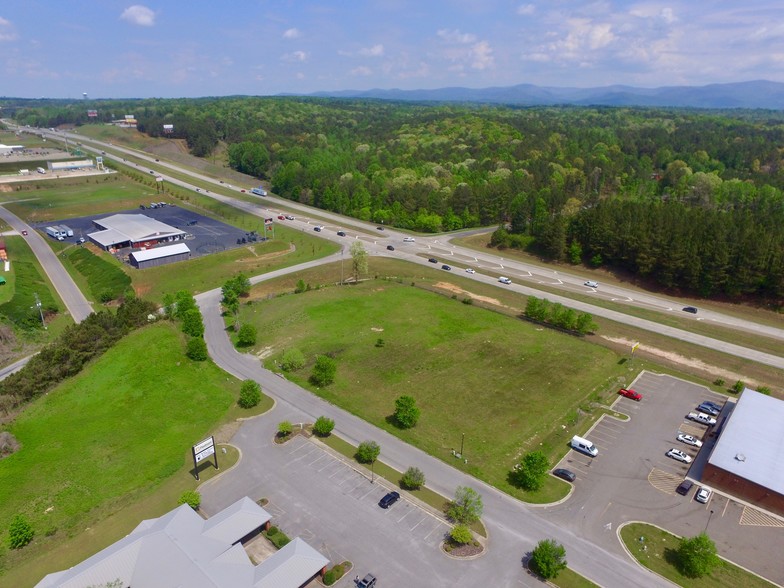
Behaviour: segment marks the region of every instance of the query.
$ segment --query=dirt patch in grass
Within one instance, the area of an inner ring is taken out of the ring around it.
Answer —
[[[713,378],[719,377],[728,382],[732,382],[740,380],[751,386],[756,387],[762,385],[762,383],[741,374],[713,365],[704,362],[698,359],[686,357],[680,354],[640,343],[638,348],[640,352],[645,352],[658,358],[665,360],[669,363],[690,368],[704,374],[708,377]],[[627,339],[602,336],[602,338],[613,343],[629,348],[637,342]]]
[[[436,282],[434,287],[458,294],[466,295],[467,296],[474,300],[480,301],[489,304],[509,308],[508,306],[503,304],[497,299],[491,297],[479,295],[463,289],[456,285],[444,282]]]

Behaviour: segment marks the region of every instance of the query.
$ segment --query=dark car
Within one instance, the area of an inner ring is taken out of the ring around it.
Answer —
[[[451,271],[451,267],[448,265],[445,264],[441,266],[441,269],[448,271]]]
[[[337,235],[342,237],[346,236],[346,234],[345,232],[341,230],[342,231],[337,231]]]
[[[688,480],[684,480],[676,489],[677,493],[684,496],[687,496],[693,485],[693,482]]]
[[[553,471],[553,475],[563,479],[569,482],[574,482],[576,479],[576,475],[571,471],[567,469],[562,468],[558,468]]]
[[[357,588],[374,588],[376,585],[376,577],[371,574],[367,574],[365,577],[357,582]]]
[[[393,491],[386,494],[379,502],[379,507],[386,509],[395,503],[400,497],[400,493]]]
[[[27,236],[28,235],[28,231],[26,230],[22,230],[21,234],[24,236]]]
[[[375,228],[380,231],[384,231],[384,227],[383,226],[379,226]]]
[[[706,401],[697,406],[697,410],[708,414],[712,416],[718,415],[721,410],[721,406],[717,405],[714,403]]]
[[[696,314],[698,313],[698,309],[695,307],[691,306],[687,306],[682,308],[682,310],[689,313]]]
[[[438,263],[438,260],[434,258],[430,258],[429,257],[428,262],[436,264]]]
[[[390,245],[389,245],[385,248],[390,251],[394,251],[395,250],[394,246]]]

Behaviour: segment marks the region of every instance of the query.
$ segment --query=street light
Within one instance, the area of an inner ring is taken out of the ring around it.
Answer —
[[[371,483],[374,483],[374,464],[375,460],[372,460],[371,463]]]

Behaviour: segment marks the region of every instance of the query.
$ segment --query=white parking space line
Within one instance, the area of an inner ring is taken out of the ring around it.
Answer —
[[[311,462],[310,461],[308,465],[312,466],[322,460],[328,457],[327,456],[326,454],[322,454],[318,456],[312,461]]]
[[[361,499],[363,499],[369,495],[370,494],[376,491],[376,488],[370,488],[366,493],[361,496]]]
[[[442,523],[437,525],[426,535],[424,539],[428,540],[432,534],[438,530],[443,526],[447,526]]]
[[[414,511],[413,506],[412,508],[408,508],[406,512],[403,516],[399,518],[397,522],[399,523],[403,521],[406,517]]]
[[[414,531],[418,526],[427,520],[427,518],[426,517],[422,517],[414,526],[410,528],[410,531]]]

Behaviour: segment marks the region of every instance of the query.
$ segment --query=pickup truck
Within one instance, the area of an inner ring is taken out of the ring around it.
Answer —
[[[709,425],[716,425],[716,419],[706,414],[699,412],[690,412],[687,418],[694,421],[704,424]]]

